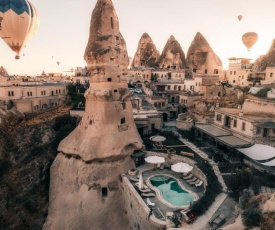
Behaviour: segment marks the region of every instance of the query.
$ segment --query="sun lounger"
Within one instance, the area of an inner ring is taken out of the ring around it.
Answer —
[[[192,182],[198,180],[196,179],[198,178],[194,177],[191,179],[185,181],[189,183]]]
[[[155,194],[153,193],[142,193],[141,196],[144,197],[155,197]]]
[[[183,179],[187,180],[188,179],[192,178],[194,176],[191,174],[187,176],[182,177],[184,178]]]
[[[145,193],[151,192],[151,190],[147,188],[148,189],[140,189],[138,188],[140,192]]]
[[[129,180],[131,181],[138,182],[140,180],[137,178],[130,177]]]
[[[200,182],[200,180],[198,178],[197,180],[189,183],[190,185],[194,185]]]
[[[158,169],[163,170],[164,168],[164,164],[161,164],[160,168]]]
[[[203,183],[203,181],[198,182],[200,183],[195,184],[196,187],[200,187]]]
[[[149,187],[145,185],[143,185],[144,190],[145,189],[148,189]],[[137,186],[139,186],[139,182],[138,182],[134,184],[136,185],[135,186],[139,187]]]
[[[155,204],[156,203],[152,203],[148,197],[146,200],[148,205],[150,206],[154,206]]]

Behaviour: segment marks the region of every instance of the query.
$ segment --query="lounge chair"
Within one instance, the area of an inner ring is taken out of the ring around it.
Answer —
[[[196,187],[200,187],[203,183],[203,181],[198,182],[200,183],[195,184]]]
[[[137,178],[129,177],[129,180],[134,182],[138,182],[140,180]]]
[[[151,190],[149,189],[140,189],[138,188],[140,192],[145,193],[151,192]]]
[[[141,196],[144,197],[155,197],[155,194],[153,193],[142,193]]]
[[[196,181],[197,179],[198,178],[194,177],[188,180],[185,181],[188,182],[188,183]]]
[[[156,168],[159,169],[160,169],[161,165],[162,164],[157,164]]]
[[[146,200],[148,205],[151,206],[155,206],[155,203],[152,203],[148,197]]]
[[[164,164],[161,164],[160,168],[158,169],[163,170],[164,168]]]
[[[148,189],[149,187],[145,185],[143,185],[144,190],[145,189]],[[134,184],[136,185],[135,186],[139,187],[137,186],[139,186],[139,182],[138,182]]]
[[[187,180],[193,177],[193,176],[190,172],[190,175],[186,176],[183,177],[183,179]]]
[[[194,185],[199,183],[200,181],[200,179],[196,179],[198,180],[188,183],[191,185]]]

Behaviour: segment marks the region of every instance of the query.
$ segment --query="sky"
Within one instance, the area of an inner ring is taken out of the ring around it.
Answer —
[[[214,51],[221,59],[226,68],[229,57],[243,57],[255,59],[260,55],[266,54],[275,36],[275,0],[113,0],[120,24],[120,30],[126,42],[129,57],[133,57],[137,48],[140,37],[145,31],[149,34],[157,48],[161,53],[170,35],[174,35],[186,54],[197,32],[201,33],[206,39]],[[41,74],[43,70],[47,73],[58,73],[69,74],[70,68],[82,67],[86,65],[83,56],[89,35],[89,28],[91,15],[97,0],[32,0],[40,14],[40,25],[37,32],[22,51],[21,60],[15,60],[15,54],[0,38],[0,66],[4,66],[9,74],[32,75]],[[258,41],[249,52],[243,44],[242,35],[247,32],[258,32]],[[238,21],[238,15],[243,15],[242,21]]]

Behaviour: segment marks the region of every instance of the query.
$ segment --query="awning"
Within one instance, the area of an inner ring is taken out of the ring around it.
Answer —
[[[137,129],[142,128],[144,128],[148,126],[145,124],[136,124]]]
[[[275,123],[273,122],[264,122],[266,123],[256,124],[257,127],[268,128],[275,128]]]
[[[208,133],[206,134],[210,135],[214,137],[226,136],[230,136],[231,134],[230,132],[223,130],[212,125],[206,124],[196,124],[195,127],[196,128],[202,131],[203,132]]]
[[[228,146],[236,148],[245,147],[251,146],[252,144],[240,138],[233,136],[224,136],[222,137],[217,137],[218,141],[220,141],[222,143],[226,144]]]
[[[267,145],[257,144],[254,145],[248,148],[238,148],[237,150],[239,151],[250,158],[257,161],[261,161],[272,160],[272,158],[275,158],[275,148]],[[267,163],[266,161],[265,163]]]
[[[272,160],[264,163],[260,163],[267,166],[271,166],[275,167],[275,159]]]
[[[130,156],[137,158],[145,155],[145,153],[141,151],[137,151],[135,152]]]

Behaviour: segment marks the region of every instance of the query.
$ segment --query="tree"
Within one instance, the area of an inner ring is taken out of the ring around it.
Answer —
[[[260,226],[260,223],[262,218],[262,214],[260,210],[255,209],[251,208],[246,208],[242,214],[242,220],[245,226],[250,227],[248,228],[256,227]]]

